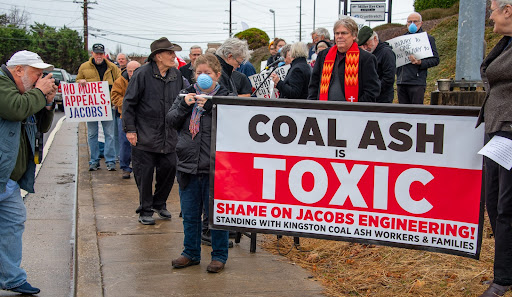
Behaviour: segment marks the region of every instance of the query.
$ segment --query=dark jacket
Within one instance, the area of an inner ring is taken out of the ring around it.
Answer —
[[[512,73],[510,70],[512,66],[512,44],[508,44],[511,37],[505,36],[500,40],[483,61],[481,67],[481,75],[487,94],[479,115],[477,126],[481,123],[485,121],[485,132],[489,134],[500,131],[512,132]]]
[[[421,65],[417,65],[410,63],[403,66],[397,68],[397,84],[413,85],[417,85],[426,86],[427,69],[438,65],[440,61],[434,37],[428,34],[428,38],[432,49],[433,57],[425,58],[421,60]],[[424,32],[421,27],[415,34]],[[407,32],[406,35],[411,33]]]
[[[377,46],[373,52],[377,60],[377,71],[379,79],[381,84],[380,93],[377,98],[376,102],[383,103],[392,103],[394,96],[394,86],[396,70],[396,56],[391,47],[388,43],[384,42],[379,42]]]
[[[155,62],[154,61],[142,66],[135,72],[130,80],[124,97],[122,114],[123,128],[126,133],[131,132],[137,132],[137,141],[136,148],[145,151],[159,153],[170,153],[174,152],[177,140],[177,132],[168,126],[165,120],[166,115],[183,86],[183,82],[181,74],[176,68],[170,68],[167,72],[165,77],[162,77]]]
[[[228,91],[230,96],[237,96],[240,94],[252,94],[252,87],[250,82],[248,78],[243,74],[234,70],[232,66],[225,62],[223,58],[217,55],[216,56],[220,63],[222,67],[221,76],[219,80],[219,84],[225,87]]]
[[[358,102],[376,102],[376,99],[380,92],[380,83],[377,72],[377,62],[376,57],[372,54],[363,50],[360,50],[359,61],[359,91]],[[308,99],[313,100],[318,100],[319,98],[320,84],[325,58],[330,49],[331,48],[323,50],[319,53],[314,67],[312,73],[308,91]],[[340,79],[342,93],[344,89],[345,57],[340,58],[339,51],[334,63],[338,63],[338,76]],[[344,92],[333,98],[329,97],[328,101],[346,101],[345,99]],[[332,85],[335,76],[334,73],[331,75],[330,86]]]
[[[211,100],[208,100],[204,106],[205,111],[201,116],[198,134],[193,139],[189,129],[189,125],[194,105],[187,105],[183,97],[177,97],[171,109],[167,114],[166,119],[171,127],[179,131],[178,142],[176,147],[176,151],[178,158],[177,171],[190,174],[208,174],[210,166],[210,154],[212,131],[212,109],[213,105]],[[229,92],[222,85],[216,94],[217,96],[226,96]],[[195,91],[193,85],[179,93],[187,94]]]
[[[189,63],[179,68],[180,72],[181,72],[183,77],[187,79],[187,80],[190,84],[194,84],[195,82],[195,77],[194,70],[191,64],[191,62],[189,62]]]
[[[308,86],[311,75],[311,67],[307,63],[306,58],[302,57],[293,60],[290,68],[287,75],[284,80],[280,80],[276,86],[280,93],[280,98],[299,99],[307,99],[308,95]]]

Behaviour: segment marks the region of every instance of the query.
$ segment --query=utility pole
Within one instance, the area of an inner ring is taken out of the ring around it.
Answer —
[[[299,41],[301,41],[302,33],[301,24],[302,26],[301,22],[302,12],[301,14],[302,8],[302,0],[300,0],[299,7]]]
[[[392,0],[388,0],[388,23],[391,23],[392,21]]]
[[[229,0],[229,38],[233,37],[232,36],[232,0]]]
[[[313,32],[315,29],[315,24],[316,8],[316,0],[314,0],[313,16]]]
[[[83,4],[82,8],[83,8],[84,31],[84,48],[87,52],[88,50],[88,9],[91,8],[87,5],[92,4],[97,4],[97,2],[96,1],[92,2],[87,1],[89,0],[83,0],[83,2],[75,1],[72,2],[75,3]]]

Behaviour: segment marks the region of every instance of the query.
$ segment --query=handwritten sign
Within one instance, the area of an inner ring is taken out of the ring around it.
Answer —
[[[261,73],[250,76],[249,79],[251,82],[253,88],[256,89],[262,84],[264,84],[258,90],[256,94],[258,98],[264,98],[271,99],[279,97],[279,91],[276,89],[274,89],[274,85],[272,80],[270,77],[265,80],[269,73],[269,71],[262,71]],[[286,66],[279,67],[274,71],[280,78],[280,80],[284,80],[291,66],[292,65],[284,65]]]
[[[422,33],[414,34],[409,34],[391,39],[387,41],[392,47],[396,55],[396,66],[397,68],[407,64],[411,63],[409,56],[412,55],[417,59],[421,59],[426,58],[434,56],[432,50],[426,31]]]
[[[99,82],[88,82],[83,86],[77,83],[62,83],[62,91],[65,114],[68,121],[77,122],[100,121],[105,121],[112,120],[112,110],[108,82],[104,81]]]

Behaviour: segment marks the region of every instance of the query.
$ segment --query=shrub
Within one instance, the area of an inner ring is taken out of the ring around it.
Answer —
[[[421,11],[422,19],[424,21],[436,19],[440,19],[446,17],[458,14],[459,10],[459,4],[457,1],[452,7],[448,8],[434,8],[428,9]]]
[[[449,8],[453,6],[459,0],[415,0],[414,5],[415,11],[422,11],[427,9],[436,8]]]
[[[249,49],[252,50],[265,46],[268,46],[269,42],[269,38],[267,34],[263,31],[259,29],[255,28],[250,28],[246,30],[238,33],[234,35],[234,37],[245,40],[248,42]]]

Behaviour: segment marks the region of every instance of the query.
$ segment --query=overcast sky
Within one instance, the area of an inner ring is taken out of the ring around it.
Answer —
[[[121,1],[107,0],[89,0],[89,48],[95,43],[103,43],[111,52],[115,52],[119,44],[124,53],[150,54],[149,48],[152,41],[164,36],[183,47],[183,51],[177,54],[181,56],[188,56],[188,49],[196,43],[206,49],[207,42],[221,42],[229,37],[228,27],[229,19],[229,0],[191,0],[187,1],[159,0],[125,0]],[[324,27],[332,33],[332,26],[338,17],[339,0],[316,0],[316,8],[314,13],[314,0],[232,0],[232,10],[233,34],[243,30],[243,23],[264,30],[272,40],[274,36],[273,15],[268,9],[275,10],[275,26],[276,36],[284,39],[289,43],[299,41],[299,5],[302,1],[302,41],[311,42],[310,34],[313,29],[313,16],[315,15],[315,28]],[[71,0],[17,0],[13,2],[6,0],[0,0],[0,13],[7,13],[14,7],[25,11],[29,16],[29,23],[37,22],[56,27],[66,26],[76,30],[83,34],[83,0],[75,0],[78,4]],[[406,18],[413,10],[413,0],[394,0],[392,10],[392,22],[405,24]],[[374,27],[382,23],[372,22],[369,26]]]

